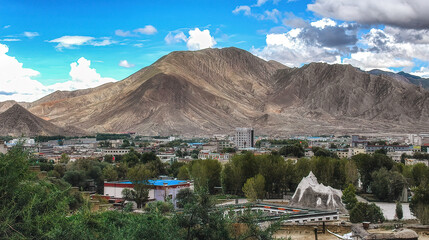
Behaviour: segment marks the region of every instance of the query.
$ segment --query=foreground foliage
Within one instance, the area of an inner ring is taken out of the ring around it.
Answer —
[[[142,239],[190,239],[272,239],[272,235],[278,229],[279,223],[275,223],[264,229],[259,228],[257,216],[250,212],[240,216],[225,216],[223,210],[214,207],[214,200],[202,186],[196,193],[188,192],[182,193],[180,203],[184,211],[174,212],[171,204],[158,202],[147,205],[143,214],[131,213],[127,211],[115,211],[91,212],[87,203],[77,194],[71,191],[71,185],[60,179],[40,179],[29,170],[28,154],[18,148],[14,148],[7,155],[0,155],[0,239]],[[139,177],[147,174],[147,169],[141,165],[137,165],[129,173],[130,178],[135,173],[135,180],[142,181]],[[236,228],[237,224],[243,227],[239,232]]]

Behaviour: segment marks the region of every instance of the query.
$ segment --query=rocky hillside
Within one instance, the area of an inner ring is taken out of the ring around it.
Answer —
[[[8,135],[15,136],[19,136],[23,135],[27,136],[46,135],[71,135],[75,136],[79,135],[84,134],[84,132],[75,128],[68,128],[66,130],[36,116],[31,113],[19,104],[15,104],[4,112],[0,114],[0,135],[4,136]]]
[[[277,62],[263,60],[246,51],[234,48],[173,52],[161,58],[153,64],[118,82],[105,84],[96,88],[70,92],[58,91],[26,106],[32,113],[59,126],[75,126],[94,132],[114,132],[135,131],[141,134],[173,134],[206,135],[213,133],[230,133],[236,126],[253,126],[259,134],[272,134],[305,133],[309,134],[338,133],[391,133],[420,131],[429,127],[429,92],[406,81],[401,81],[391,76],[370,74],[348,65],[331,65],[320,63],[312,63],[299,68],[289,68]]]
[[[391,77],[395,79],[409,83],[422,87],[426,89],[429,89],[429,80],[428,78],[424,78],[407,73],[401,71],[401,72],[396,73],[379,70],[375,69],[377,70],[372,70],[367,73],[369,73],[375,75],[385,75]]]

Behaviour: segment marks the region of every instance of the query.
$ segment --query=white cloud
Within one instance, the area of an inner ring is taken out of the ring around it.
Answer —
[[[130,31],[126,31],[119,29],[115,31],[115,35],[122,37],[135,37],[140,36],[137,34],[151,35],[155,34],[158,32],[156,28],[154,26],[150,25],[146,25],[146,26],[142,28],[138,28],[133,30],[134,34]]]
[[[276,23],[278,22],[278,18],[281,18],[282,16],[281,12],[276,9],[271,10],[273,11],[266,10],[263,14],[260,14],[256,15],[257,18],[261,20],[271,20],[275,22]]]
[[[121,60],[118,65],[122,67],[129,68],[131,68],[135,66],[135,64],[131,64],[126,60]]]
[[[11,100],[31,102],[57,90],[71,90],[88,88],[93,87],[109,82],[116,81],[115,79],[109,78],[104,78],[92,68],[90,68],[90,61],[82,57],[76,62],[70,64],[71,68],[70,74],[71,80],[61,83],[54,84],[49,86],[42,85],[39,81],[32,79],[40,74],[38,71],[28,68],[24,68],[22,63],[21,63],[14,57],[7,55],[9,48],[5,44],[0,44],[0,101]]]
[[[62,37],[48,41],[53,43],[57,43],[59,44],[55,47],[58,49],[67,48],[72,48],[75,46],[79,46],[84,44],[94,39],[94,37],[84,36],[62,36]]]
[[[13,38],[7,38],[3,39],[0,39],[0,41],[7,42],[12,42],[21,41],[21,39]]]
[[[350,64],[356,67],[358,67],[366,71],[374,69],[387,69],[393,67],[399,67],[397,68],[406,67],[411,67],[415,64],[410,60],[398,58],[394,54],[390,53],[384,53],[362,52],[352,53],[350,58],[343,59],[343,63]]]
[[[249,16],[251,15],[251,8],[248,6],[245,5],[241,6],[237,6],[232,12],[235,14],[239,14],[240,12],[244,12],[244,15]]]
[[[188,40],[188,39],[185,34],[181,31],[178,31],[174,32],[169,32],[165,38],[164,39],[167,44],[169,44],[178,43],[184,41],[182,42],[187,42]]]
[[[41,83],[31,78],[37,76],[40,74],[38,71],[28,68],[24,68],[22,63],[18,62],[18,60],[14,57],[8,56],[7,53],[9,50],[8,46],[0,43],[0,91],[3,93],[0,93],[0,101],[4,101],[6,100],[13,99],[21,101],[26,100],[35,100],[33,93],[40,97],[44,95],[44,87]]]
[[[144,46],[143,43],[135,43],[137,44],[133,44],[133,46],[138,47],[140,48]]]
[[[419,30],[413,29],[405,29],[396,27],[392,27],[388,26],[384,28],[384,31],[389,34],[395,36],[396,41],[401,42],[409,42],[417,44],[429,44],[429,29],[423,29]]]
[[[104,37],[99,39],[98,40],[93,37],[87,36],[62,36],[62,37],[48,41],[54,43],[58,43],[56,47],[58,50],[62,50],[64,48],[74,49],[76,46],[86,45],[99,46],[105,46],[110,45],[115,43],[117,42],[112,40],[108,37]]]
[[[198,50],[213,47],[216,43],[215,39],[210,35],[210,30],[206,29],[202,31],[201,32],[199,28],[195,28],[194,30],[190,30],[189,33],[189,37],[187,42],[187,46],[189,50]]]
[[[135,36],[129,31],[124,31],[120,29],[119,29],[115,31],[115,35],[123,37],[130,37]]]
[[[429,28],[429,15],[427,11],[429,8],[429,1],[425,0],[385,0],[381,1],[373,0],[340,0],[316,0],[314,3],[306,5],[308,9],[322,16],[347,21],[353,21],[365,24],[380,24],[403,27],[406,28]]]
[[[328,18],[324,18],[318,21],[312,22],[311,21],[311,26],[321,29],[323,29],[328,26],[334,27],[335,25],[336,27],[336,22]]]
[[[361,50],[355,53],[351,54],[350,58],[343,59],[344,63],[348,63],[366,70],[377,68],[387,68],[396,67],[400,68],[407,67],[413,67],[415,58],[424,61],[429,61],[429,44],[424,41],[420,42],[405,42],[401,40],[399,35],[397,35],[398,31],[391,28],[384,30],[372,28],[370,32],[362,36],[359,42],[363,47]]]
[[[105,46],[110,45],[118,42],[111,40],[111,38],[107,37],[106,37],[99,39],[102,41],[92,41],[91,40],[90,45],[95,46]]]
[[[6,29],[11,27],[11,25],[6,25],[2,28]]]
[[[300,38],[300,35],[304,29],[299,28],[295,28],[286,33],[278,34],[267,34],[266,39],[266,46],[262,49],[252,48],[251,52],[260,57],[269,60],[275,60],[292,67],[299,67],[302,63],[319,62],[326,62],[330,63],[337,62],[339,55],[327,48],[320,47],[315,45],[308,44],[304,39]]]
[[[153,26],[151,25],[147,25],[143,28],[139,28],[134,30],[134,32],[135,32],[147,35],[152,35],[157,33],[157,29]]]
[[[269,0],[257,0],[257,3],[253,6],[261,6],[267,2]]]
[[[25,37],[32,38],[40,35],[39,34],[38,32],[25,32],[23,34]]]
[[[424,78],[429,78],[429,68],[427,67],[421,67],[420,69],[411,73],[413,75],[414,75]]]
[[[69,74],[72,80],[61,83],[57,83],[46,87],[51,91],[62,90],[68,90],[66,91],[81,89],[91,88],[110,82],[117,81],[112,78],[107,78],[101,77],[100,73],[97,73],[96,69],[90,67],[91,61],[82,57],[77,60],[79,61],[70,64],[71,69]]]
[[[262,13],[252,13],[251,8],[251,7],[244,5],[240,6],[237,6],[232,12],[232,13],[237,14],[241,13],[242,11],[245,16],[250,16],[255,18],[259,20],[271,20],[275,22],[276,23],[278,23],[278,20],[282,18],[282,14],[279,10],[275,9],[271,10],[267,10]],[[255,6],[257,5],[252,5]]]

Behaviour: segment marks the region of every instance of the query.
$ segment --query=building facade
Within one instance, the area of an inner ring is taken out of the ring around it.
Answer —
[[[178,180],[149,180],[148,185],[149,189],[149,201],[164,201],[167,199],[171,199],[172,203],[176,206],[176,196],[178,192],[182,189],[187,188],[192,188],[192,184],[190,182]],[[114,182],[104,182],[104,193],[105,197],[116,199],[123,199],[122,190],[125,189],[134,189],[134,184],[129,181],[116,181]]]
[[[235,138],[235,142],[236,146],[238,149],[253,148],[254,146],[254,129],[252,128],[236,128]]]

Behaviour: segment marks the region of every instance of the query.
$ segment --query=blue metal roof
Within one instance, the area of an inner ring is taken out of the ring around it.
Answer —
[[[149,185],[160,186],[164,186],[164,183],[167,183],[167,186],[171,186],[178,185],[186,183],[186,181],[180,180],[149,180]],[[117,183],[124,184],[132,184],[132,182],[130,181],[121,181]]]

